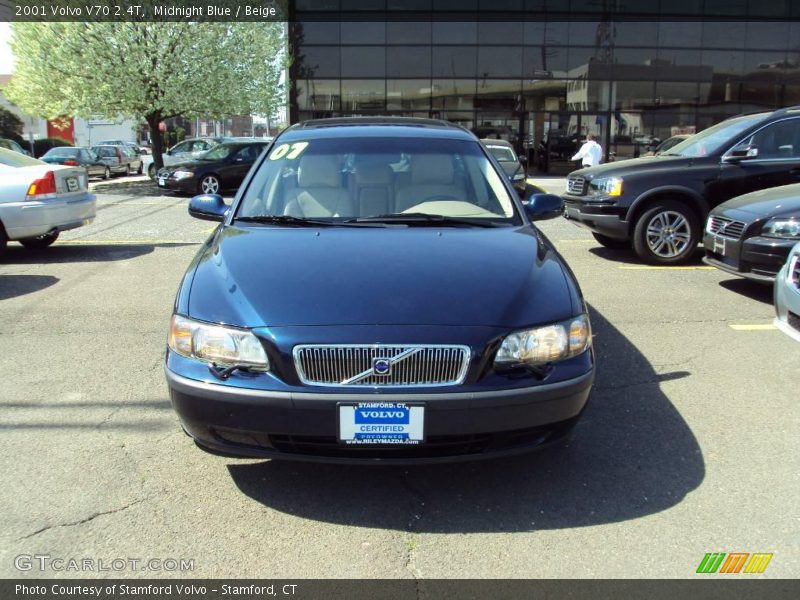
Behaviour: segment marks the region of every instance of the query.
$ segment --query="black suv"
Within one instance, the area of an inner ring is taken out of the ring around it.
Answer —
[[[703,225],[710,210],[726,200],[756,190],[800,182],[800,106],[773,111],[736,116],[696,134],[657,157],[627,160],[579,170],[569,174],[565,196],[565,217],[589,228],[598,242],[607,247],[620,248],[632,246],[641,259],[654,264],[677,264],[687,261],[701,240]]]

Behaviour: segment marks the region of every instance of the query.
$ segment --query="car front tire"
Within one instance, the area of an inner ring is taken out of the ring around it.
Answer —
[[[8,239],[4,228],[1,222],[0,225],[0,257],[4,256],[7,245]]]
[[[218,177],[214,175],[204,175],[198,183],[198,194],[219,194],[221,187],[220,182]]]
[[[40,249],[45,248],[53,244],[59,238],[59,232],[54,232],[31,238],[20,239],[19,241],[24,247],[32,249]]]
[[[658,265],[675,265],[687,262],[694,252],[700,239],[701,229],[699,218],[691,208],[682,202],[673,200],[663,200],[655,203],[639,217],[634,230],[633,247],[638,256],[648,263]]]
[[[106,167],[103,174],[103,179],[105,180],[109,180],[111,177],[111,172],[109,167]]]

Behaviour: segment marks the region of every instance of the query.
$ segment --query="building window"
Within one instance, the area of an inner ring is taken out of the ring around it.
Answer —
[[[387,82],[387,92],[386,97],[388,110],[418,110],[429,111],[431,104],[431,79],[389,79]]]
[[[386,89],[385,80],[360,80],[344,79],[341,82],[342,96],[342,113],[357,113],[361,111],[379,111],[385,109],[386,97]]]
[[[467,110],[466,109],[472,110],[474,106],[474,99],[476,91],[476,79],[434,79],[431,86],[432,90],[432,102],[433,108],[440,109]]]
[[[418,78],[425,77],[430,78],[431,74],[431,50],[430,46],[391,46],[386,49],[387,63],[387,77],[413,77]]]
[[[384,78],[386,75],[386,46],[365,46],[349,47],[345,46],[341,48],[341,71],[342,77],[365,77]]]
[[[323,111],[338,111],[340,107],[340,83],[338,79],[330,80],[303,79],[296,82],[298,107],[300,110]]]

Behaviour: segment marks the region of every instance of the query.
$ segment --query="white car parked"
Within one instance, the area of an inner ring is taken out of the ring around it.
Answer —
[[[171,166],[183,162],[192,160],[200,156],[215,146],[219,143],[216,139],[210,138],[189,138],[175,145],[162,155],[164,166]],[[152,155],[142,155],[143,170],[151,179],[155,179],[155,167]]]
[[[96,212],[96,197],[88,191],[88,175],[83,167],[53,165],[0,147],[0,256],[4,253],[8,241],[17,241],[28,248],[43,248],[55,242],[60,232],[89,224],[94,220]]]

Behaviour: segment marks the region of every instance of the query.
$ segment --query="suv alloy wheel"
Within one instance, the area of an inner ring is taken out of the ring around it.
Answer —
[[[673,200],[658,201],[643,213],[636,222],[633,238],[633,247],[638,256],[649,263],[659,265],[672,265],[685,262],[696,249],[700,239],[701,227],[698,217],[686,204]]]

